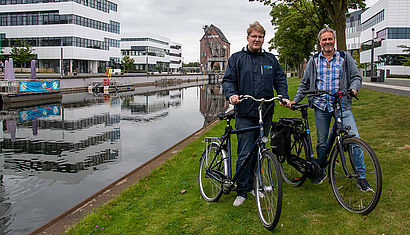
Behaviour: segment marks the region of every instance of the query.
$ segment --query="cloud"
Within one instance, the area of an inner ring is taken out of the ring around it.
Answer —
[[[270,9],[269,7],[257,2],[250,2],[246,0],[167,0],[126,0],[120,2],[121,18],[121,32],[126,33],[136,32],[141,33],[145,32],[163,36],[171,40],[182,44],[184,62],[192,62],[199,61],[199,41],[203,35],[203,25],[208,25],[213,24],[222,30],[222,31],[231,44],[231,53],[240,50],[246,43],[246,30],[249,24],[257,20],[264,26],[267,32],[264,49],[268,48],[267,42],[273,37],[273,27],[270,22],[271,18],[269,15]]]

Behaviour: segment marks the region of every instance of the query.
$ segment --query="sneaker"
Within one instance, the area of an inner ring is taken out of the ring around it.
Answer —
[[[233,206],[237,207],[243,204],[243,203],[246,199],[246,198],[241,196],[237,196],[234,202],[233,201]]]
[[[312,179],[312,183],[315,184],[322,184],[326,178],[327,177],[326,173],[326,169],[322,169],[321,171],[321,175],[319,177]]]
[[[252,190],[251,189],[250,194],[256,197],[256,195],[255,190]],[[264,198],[264,193],[263,195],[262,191],[259,192],[259,197],[262,198]]]
[[[370,186],[368,182],[365,178],[361,178],[357,179],[357,185],[360,189],[362,192],[366,192],[370,191],[374,192],[372,188]]]

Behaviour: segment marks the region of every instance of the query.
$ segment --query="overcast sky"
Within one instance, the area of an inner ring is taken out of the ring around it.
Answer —
[[[166,37],[175,42],[181,43],[184,63],[199,61],[199,41],[204,33],[202,29],[203,25],[215,25],[220,29],[231,44],[231,54],[239,50],[246,45],[246,30],[250,23],[258,21],[262,24],[267,32],[264,47],[267,51],[268,45],[268,41],[274,36],[274,29],[270,22],[271,18],[269,14],[271,8],[259,2],[250,2],[247,0],[124,0],[120,2],[121,18],[121,33],[128,33],[136,32],[140,33],[147,32]],[[377,0],[366,0],[368,6]]]

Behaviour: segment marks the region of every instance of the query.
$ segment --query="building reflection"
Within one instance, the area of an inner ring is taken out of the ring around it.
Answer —
[[[200,90],[200,111],[204,118],[204,125],[208,124],[216,118],[219,112],[225,112],[229,108],[229,104],[226,100],[224,95],[222,87],[218,84],[208,84],[203,86]]]
[[[61,105],[61,103],[1,111],[0,116],[3,128],[2,137],[0,141],[1,161],[0,171],[3,175],[36,176],[43,177],[45,172],[53,173],[52,178],[71,184],[76,184],[98,167],[104,163],[115,162],[119,156],[120,125],[120,105],[117,110],[112,108],[112,103],[105,105],[85,105],[79,108],[70,104]],[[85,170],[86,173],[69,176],[64,173],[77,173]],[[47,174],[47,179],[51,176]]]

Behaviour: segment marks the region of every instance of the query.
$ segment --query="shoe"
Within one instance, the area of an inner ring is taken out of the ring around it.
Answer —
[[[246,199],[246,198],[241,196],[237,196],[234,202],[233,201],[233,206],[237,207],[243,204],[243,203]]]
[[[312,183],[315,184],[322,184],[324,180],[325,180],[327,176],[326,171],[326,169],[322,169],[321,171],[321,175],[319,177],[312,179]]]
[[[251,190],[249,193],[254,196],[256,197],[256,195],[255,190]],[[264,198],[264,195],[262,191],[259,192],[259,197],[262,198]]]
[[[360,178],[358,179],[357,180],[357,185],[360,189],[362,192],[366,192],[370,191],[374,192],[372,188],[370,186],[365,178]]]

